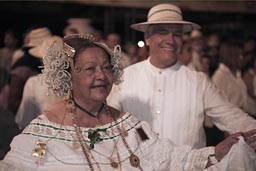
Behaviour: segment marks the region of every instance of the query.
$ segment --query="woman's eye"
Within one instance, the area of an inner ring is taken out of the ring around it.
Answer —
[[[95,72],[96,68],[97,67],[86,67],[82,69],[83,71],[89,74],[91,74]]]
[[[96,70],[95,69],[95,67],[88,67],[86,68],[85,69],[85,70],[92,71]]]
[[[111,71],[112,69],[113,68],[109,65],[107,66],[105,66],[104,69],[105,70]]]

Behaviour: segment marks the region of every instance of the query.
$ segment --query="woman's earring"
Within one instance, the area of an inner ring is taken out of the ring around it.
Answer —
[[[74,69],[76,72],[80,72],[81,71],[81,67],[79,65],[75,65],[74,68]]]

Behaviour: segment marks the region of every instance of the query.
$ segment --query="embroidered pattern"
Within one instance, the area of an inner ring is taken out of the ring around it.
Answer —
[[[66,141],[72,141],[75,139],[72,137],[76,137],[76,133],[74,128],[70,126],[62,127],[59,124],[49,123],[50,122],[45,120],[39,119],[35,119],[26,127],[22,133],[23,134],[31,135],[33,136],[47,138],[52,139],[56,139]],[[119,136],[120,134],[117,128],[116,127],[117,125],[121,125],[125,130],[129,131],[135,127],[141,122],[136,119],[133,118],[131,114],[128,114],[118,120],[117,124],[113,124],[106,127],[102,127],[102,129],[106,129],[106,133],[102,132],[100,133],[103,140],[103,141],[112,139]],[[82,133],[87,143],[91,141],[88,138],[88,133],[90,129],[84,128],[82,128]],[[57,135],[55,134],[59,131]],[[109,128],[113,128],[112,130]],[[108,135],[113,135],[111,136]]]

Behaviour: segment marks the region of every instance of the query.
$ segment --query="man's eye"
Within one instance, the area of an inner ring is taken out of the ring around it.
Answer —
[[[182,33],[178,32],[172,34],[177,37],[181,37],[182,35]]]
[[[168,33],[168,31],[164,30],[159,30],[158,33],[163,35]]]

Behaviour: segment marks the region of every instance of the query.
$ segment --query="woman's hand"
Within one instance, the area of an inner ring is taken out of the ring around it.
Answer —
[[[255,129],[248,131],[244,133],[243,134],[245,141],[248,145],[254,149],[255,152],[256,150],[256,129]]]
[[[228,153],[231,148],[233,144],[237,143],[239,140],[238,136],[243,136],[243,133],[236,133],[234,134],[233,134],[229,136],[224,140],[218,144],[216,145],[215,150],[215,158],[219,161]]]

